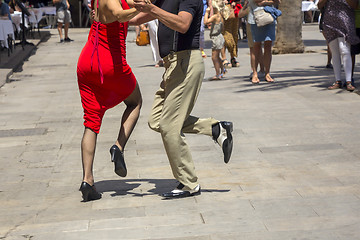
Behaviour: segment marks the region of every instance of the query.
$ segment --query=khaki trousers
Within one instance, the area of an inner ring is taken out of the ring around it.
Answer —
[[[163,80],[160,85],[160,89],[156,92],[152,109],[149,120],[149,127],[154,130],[161,133],[163,142],[170,164],[174,177],[185,186],[184,190],[190,190],[195,188],[198,183],[193,160],[185,138],[184,133],[189,133],[202,134],[212,136],[212,125],[220,122],[212,118],[202,119],[190,115],[196,101],[204,75],[204,64],[199,50],[186,50],[171,54],[164,58],[164,62],[165,72],[163,76]]]

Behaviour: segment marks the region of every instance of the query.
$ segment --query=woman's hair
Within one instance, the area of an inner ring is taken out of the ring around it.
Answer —
[[[212,7],[218,11],[222,16],[226,21],[229,18],[230,14],[230,9],[225,5],[224,0],[212,0]]]

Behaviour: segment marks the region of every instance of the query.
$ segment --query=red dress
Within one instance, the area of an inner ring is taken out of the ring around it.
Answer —
[[[131,69],[126,60],[126,39],[128,26],[128,22],[122,23],[117,21],[106,24],[99,23],[94,21],[91,27],[87,42],[82,51],[79,58],[77,68],[78,84],[80,92],[82,104],[84,111],[84,126],[91,129],[96,133],[99,133],[103,116],[106,110],[117,105],[126,99],[133,91],[136,85],[136,79]],[[125,0],[121,0],[123,9],[130,9]]]

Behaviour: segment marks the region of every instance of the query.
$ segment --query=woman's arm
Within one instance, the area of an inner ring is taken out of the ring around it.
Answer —
[[[120,22],[127,22],[138,14],[140,13],[134,8],[124,10],[121,5],[118,1],[110,0],[108,1],[106,6],[113,16]]]
[[[210,9],[209,6],[206,10],[204,17],[204,24],[207,25],[210,23],[214,22],[215,20],[215,15],[214,15],[210,17],[209,18],[210,13]]]
[[[242,8],[239,12],[238,14],[238,18],[242,18],[248,15],[249,13],[249,9],[247,6],[246,8]]]

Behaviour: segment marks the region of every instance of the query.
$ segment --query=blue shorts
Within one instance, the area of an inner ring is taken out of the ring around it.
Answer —
[[[257,27],[257,25],[255,24],[251,24],[251,29],[252,35],[254,42],[273,41],[275,41],[275,23],[271,23],[273,24],[269,24],[262,27]]]

